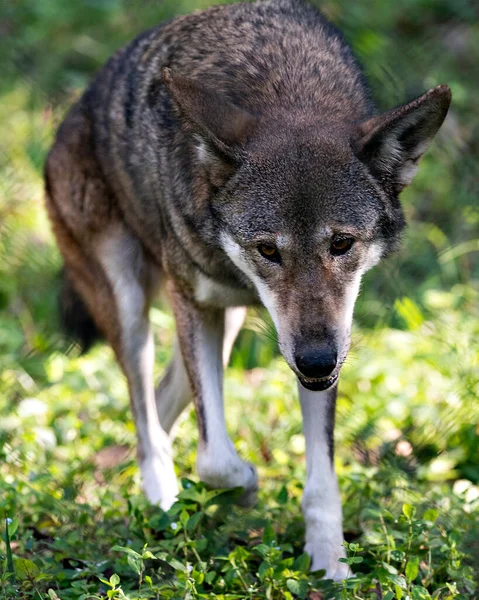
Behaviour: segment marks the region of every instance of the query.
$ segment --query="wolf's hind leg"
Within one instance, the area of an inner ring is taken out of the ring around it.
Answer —
[[[199,429],[199,443],[197,461],[197,468],[200,479],[214,488],[223,488],[244,487],[245,493],[239,501],[247,506],[255,502],[257,489],[257,477],[255,468],[250,464],[240,459],[226,429],[223,400],[223,348],[225,328],[225,311],[221,309],[201,309],[191,301],[170,281],[167,285],[177,324],[177,334],[193,394]]]
[[[169,434],[179,416],[192,399],[191,389],[187,374],[179,346],[178,340],[175,336],[173,347],[173,355],[161,380],[156,390],[156,405],[159,419],[164,430]]]
[[[174,501],[178,490],[171,453],[171,447],[169,437],[162,427],[157,415],[153,377],[154,351],[153,339],[148,318],[148,312],[155,285],[152,267],[147,264],[140,243],[122,227],[108,229],[96,246],[96,256],[103,268],[113,294],[113,299],[118,317],[118,332],[112,344],[127,378],[131,401],[131,405],[137,431],[138,443],[138,456],[142,475],[144,491],[151,502],[160,504],[164,509],[168,509]]]
[[[162,379],[156,391],[156,402],[159,418],[165,432],[170,433],[177,419],[192,399],[191,389],[177,337],[175,337],[173,348],[173,356]],[[223,344],[223,363],[225,367],[228,363],[233,345],[244,321],[247,310],[243,307],[227,308],[225,322],[225,332]]]
[[[141,245],[122,222],[117,200],[105,182],[102,172],[95,159],[95,139],[89,114],[78,104],[72,110],[59,131],[56,142],[49,154],[45,170],[46,186],[46,204],[58,244],[65,261],[68,284],[82,300],[80,307],[73,305],[71,321],[89,315],[93,321],[86,324],[96,326],[104,335],[113,348],[127,378],[133,414],[137,428],[139,460],[142,472],[145,492],[151,501],[169,508],[177,493],[177,484],[170,452],[169,437],[161,427],[156,410],[153,380],[153,366],[154,352],[148,317],[148,309],[155,290],[155,270],[146,258]],[[83,336],[84,345],[93,339]]]

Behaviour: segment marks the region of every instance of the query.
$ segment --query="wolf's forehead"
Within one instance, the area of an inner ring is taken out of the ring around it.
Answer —
[[[230,228],[239,238],[243,238],[247,241],[261,239],[270,239],[280,250],[300,244],[320,244],[336,235],[342,234],[366,241],[374,237],[382,211],[373,200],[370,205],[340,198],[331,203],[326,202],[319,196],[292,198],[283,197],[279,195],[266,198],[258,196],[242,205],[240,210],[230,211],[228,220]]]
[[[252,163],[246,184],[242,190],[259,211],[263,207],[268,210],[273,206],[284,216],[307,216],[309,226],[313,225],[312,221],[330,220],[343,221],[369,221],[371,211],[377,211],[380,203],[380,190],[363,164],[351,153],[346,160],[343,156],[339,158],[332,153],[319,156],[311,152],[296,153],[292,150],[286,150],[283,156],[272,156],[258,163]]]
[[[294,238],[292,234],[285,232],[281,232],[276,234],[275,239],[276,237],[276,245],[279,250],[282,250],[290,248],[293,244],[294,242]]]
[[[372,238],[378,226],[378,222],[382,213],[374,205],[370,206],[355,207],[351,210],[344,209],[332,214],[326,214],[323,218],[319,218],[314,227],[314,235],[316,239],[321,240],[328,239],[338,234],[342,234],[365,240]]]
[[[374,198],[366,199],[354,198],[338,195],[334,197],[326,197],[320,194],[316,195],[312,194],[307,197],[299,197],[283,203],[284,210],[281,221],[282,228],[277,231],[287,233],[298,239],[308,240],[312,242],[320,242],[339,234],[343,234],[366,240],[373,237],[383,212],[379,202]]]
[[[354,223],[336,221],[332,221],[328,224],[312,221],[308,226],[300,228],[291,228],[285,227],[285,231],[278,233],[276,237],[278,249],[288,249],[299,245],[306,247],[322,247],[326,244],[330,243],[332,239],[338,236],[349,236],[356,239],[368,242],[373,240],[376,227],[376,219],[372,219],[368,224]]]

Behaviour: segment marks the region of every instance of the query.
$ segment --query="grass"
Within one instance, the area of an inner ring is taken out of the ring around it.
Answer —
[[[188,410],[177,429],[174,449],[182,490],[178,503],[167,513],[148,505],[141,492],[134,450],[135,436],[125,384],[108,348],[99,346],[84,358],[60,336],[56,321],[57,274],[61,265],[43,209],[42,164],[58,122],[95,70],[114,49],[154,22],[200,5],[189,2],[141,3],[135,10],[119,0],[66,4],[57,0],[44,0],[40,3],[8,3],[4,9],[0,50],[5,68],[0,88],[0,513],[0,595],[1,599],[174,598],[258,598],[463,599],[475,597],[479,568],[479,377],[478,373],[479,303],[477,247],[477,103],[473,92],[479,47],[478,27],[468,2],[411,0],[407,12],[399,4],[324,2],[323,9],[342,27],[366,65],[379,103],[390,106],[427,87],[447,80],[453,88],[454,106],[440,138],[425,158],[413,186],[403,196],[410,225],[403,251],[369,274],[357,306],[353,348],[341,379],[336,432],[336,465],[342,490],[348,557],[352,578],[336,585],[308,572],[309,560],[303,553],[304,525],[299,507],[305,475],[304,443],[295,382],[255,314],[251,314],[236,347],[225,381],[228,427],[241,456],[258,466],[261,489],[258,504],[251,512],[230,506],[235,492],[208,491],[197,481],[194,467],[197,436],[194,414]],[[151,312],[156,336],[158,378],[167,363],[173,331],[172,316],[159,305]]]
[[[262,491],[258,505],[252,512],[228,506],[233,494],[205,490],[195,479],[194,465],[197,436],[194,415],[189,411],[177,430],[175,453],[183,487],[179,502],[167,514],[147,504],[140,491],[134,452],[135,433],[129,412],[125,385],[108,349],[99,347],[85,358],[54,351],[43,361],[44,377],[41,384],[15,364],[18,385],[27,387],[12,405],[3,407],[2,494],[1,508],[9,518],[16,584],[11,580],[11,564],[4,563],[3,590],[5,597],[37,597],[52,588],[60,599],[97,597],[157,598],[290,598],[321,590],[324,598],[470,598],[473,592],[474,543],[477,552],[479,487],[471,483],[476,465],[463,462],[465,454],[477,454],[477,440],[470,424],[478,421],[477,403],[473,414],[474,368],[467,346],[469,319],[456,310],[444,306],[455,302],[449,293],[430,298],[432,306],[440,305],[440,315],[406,330],[383,329],[369,336],[344,373],[338,410],[337,467],[343,493],[346,532],[354,576],[343,589],[306,572],[309,562],[302,552],[303,526],[299,504],[306,470],[300,415],[293,378],[280,358],[251,372],[230,368],[226,381],[229,426],[241,455],[258,465]],[[162,323],[161,336],[165,345],[172,333],[171,318],[156,308],[153,321]],[[393,364],[387,357],[395,353]]]

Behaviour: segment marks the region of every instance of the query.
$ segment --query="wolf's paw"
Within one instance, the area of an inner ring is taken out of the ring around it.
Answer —
[[[337,512],[333,510],[325,511],[316,506],[313,510],[310,506],[305,512],[306,528],[305,551],[311,556],[311,571],[326,570],[325,578],[340,581],[347,578],[348,570],[348,565],[338,560],[346,557],[345,549],[343,545],[343,535],[341,519]]]
[[[146,457],[141,463],[141,467],[143,490],[151,504],[159,504],[163,510],[168,510],[176,500],[178,492],[178,485],[171,457],[159,454]]]
[[[257,471],[254,465],[248,462],[242,462],[245,466],[245,482],[240,486],[244,488],[243,494],[236,500],[237,504],[243,507],[251,507],[255,505],[257,501],[258,483]]]
[[[236,501],[239,505],[247,507],[254,505],[257,498],[258,482],[256,468],[251,464],[240,459],[236,454],[222,455],[220,453],[212,454],[206,452],[198,454],[197,463],[197,468],[200,479],[212,488],[225,489],[240,487],[244,488],[244,492]]]
[[[305,551],[311,556],[311,571],[324,570],[326,571],[324,578],[339,581],[346,579],[348,575],[348,565],[338,561],[346,556],[342,544],[342,540],[333,540],[315,539],[317,540],[307,541],[305,547]]]

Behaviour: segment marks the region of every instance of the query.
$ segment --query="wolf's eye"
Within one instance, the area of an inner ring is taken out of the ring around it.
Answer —
[[[334,240],[331,244],[330,249],[331,254],[335,256],[339,256],[344,254],[348,252],[351,248],[354,242],[353,238],[348,238],[338,238]]]
[[[281,256],[277,248],[266,244],[260,244],[258,248],[259,253],[265,258],[272,262],[279,263],[281,262]]]

